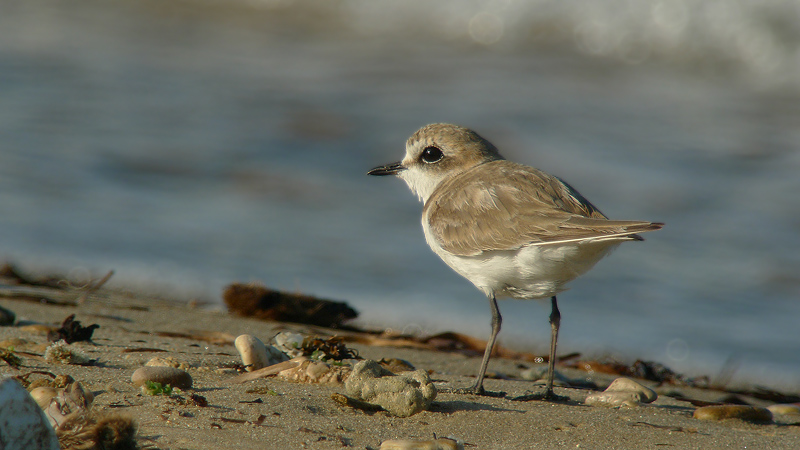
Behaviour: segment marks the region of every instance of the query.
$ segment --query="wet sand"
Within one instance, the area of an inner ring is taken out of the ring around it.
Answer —
[[[517,397],[541,391],[541,387],[519,378],[520,372],[533,364],[501,358],[493,359],[489,370],[515,379],[487,379],[486,389],[507,392],[503,399],[440,392],[430,409],[407,418],[392,417],[388,413],[357,410],[337,404],[330,395],[344,392],[343,385],[295,383],[271,377],[240,384],[231,383],[241,362],[232,342],[237,335],[250,334],[266,341],[283,329],[321,337],[337,334],[337,330],[237,317],[228,312],[154,298],[143,294],[98,291],[76,306],[40,304],[27,300],[2,298],[0,305],[16,313],[17,325],[0,327],[0,340],[19,338],[28,342],[14,346],[24,364],[18,371],[0,362],[0,375],[13,376],[36,370],[70,375],[95,394],[93,410],[101,414],[130,415],[138,424],[137,443],[141,448],[186,449],[231,448],[348,448],[377,449],[386,439],[429,439],[449,436],[464,442],[466,448],[490,449],[585,448],[598,449],[703,448],[800,448],[800,416],[775,416],[772,423],[758,424],[738,420],[704,421],[691,418],[696,406],[665,394],[669,393],[714,402],[727,396],[725,392],[640,381],[660,394],[655,403],[633,407],[615,408],[587,406],[582,403],[592,390],[558,387],[555,393],[566,398],[558,402],[513,400]],[[372,346],[347,343],[366,359],[399,358],[430,372],[438,387],[466,387],[472,383],[480,358],[420,349]],[[132,373],[154,356],[171,357],[188,364],[195,385],[170,397],[145,395],[129,381]],[[85,325],[98,323],[92,341],[71,344],[94,361],[94,365],[81,366],[50,363],[43,358],[47,327],[30,325],[43,324],[56,328],[71,313]],[[588,378],[589,373],[560,367],[558,371],[571,378]],[[616,377],[596,374],[589,378],[602,388]],[[206,398],[207,407],[187,400],[192,393]],[[747,402],[765,407],[769,402],[746,397]]]

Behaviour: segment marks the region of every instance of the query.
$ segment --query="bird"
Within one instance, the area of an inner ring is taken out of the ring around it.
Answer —
[[[420,128],[406,142],[404,158],[400,161],[372,168],[366,174],[376,176],[394,175],[403,180],[424,205],[422,211],[422,226],[427,245],[452,269],[475,285],[488,298],[491,311],[491,331],[474,386],[457,391],[481,395],[492,395],[483,386],[487,366],[503,320],[496,299],[506,297],[518,299],[550,299],[551,309],[549,320],[551,331],[547,378],[543,399],[555,399],[553,384],[557,342],[561,319],[556,295],[567,289],[566,284],[586,272],[622,242],[643,240],[639,233],[660,230],[664,224],[659,222],[624,220],[610,220],[574,188],[559,178],[535,168],[504,159],[494,145],[469,128],[443,123],[434,123]]]

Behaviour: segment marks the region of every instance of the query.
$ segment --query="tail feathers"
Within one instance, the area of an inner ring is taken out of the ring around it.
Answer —
[[[664,225],[664,223],[656,222],[654,223],[650,223],[642,225],[640,229],[635,230],[631,229],[631,231],[635,231],[637,233],[641,233],[651,231],[656,231],[661,229]],[[645,239],[637,234],[628,235],[630,238],[637,241],[644,241]],[[635,227],[630,227],[633,228]]]
[[[603,220],[601,226],[596,222],[594,227],[588,227],[586,229],[574,222],[582,222],[583,217],[570,224],[579,226],[571,230],[573,235],[569,237],[563,237],[544,241],[533,245],[546,245],[566,243],[570,242],[589,241],[595,242],[606,241],[619,241],[630,240],[643,241],[644,239],[638,234],[641,233],[658,230],[663,227],[663,223],[640,222],[630,221],[611,221]],[[587,220],[598,220],[596,219],[584,219]]]

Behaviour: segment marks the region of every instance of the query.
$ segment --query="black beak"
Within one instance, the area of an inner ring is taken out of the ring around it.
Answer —
[[[368,175],[381,176],[392,175],[396,175],[400,172],[407,169],[400,162],[396,162],[374,168],[367,172]]]

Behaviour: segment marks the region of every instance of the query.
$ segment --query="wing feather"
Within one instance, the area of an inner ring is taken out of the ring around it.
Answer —
[[[425,204],[423,215],[428,222],[430,232],[445,251],[462,256],[473,256],[490,250],[513,250],[529,245],[541,245],[591,239],[640,239],[636,233],[660,229],[662,224],[640,221],[610,221],[593,205],[569,185],[555,177],[533,168],[503,160],[498,160],[480,165],[442,183],[434,192]]]

